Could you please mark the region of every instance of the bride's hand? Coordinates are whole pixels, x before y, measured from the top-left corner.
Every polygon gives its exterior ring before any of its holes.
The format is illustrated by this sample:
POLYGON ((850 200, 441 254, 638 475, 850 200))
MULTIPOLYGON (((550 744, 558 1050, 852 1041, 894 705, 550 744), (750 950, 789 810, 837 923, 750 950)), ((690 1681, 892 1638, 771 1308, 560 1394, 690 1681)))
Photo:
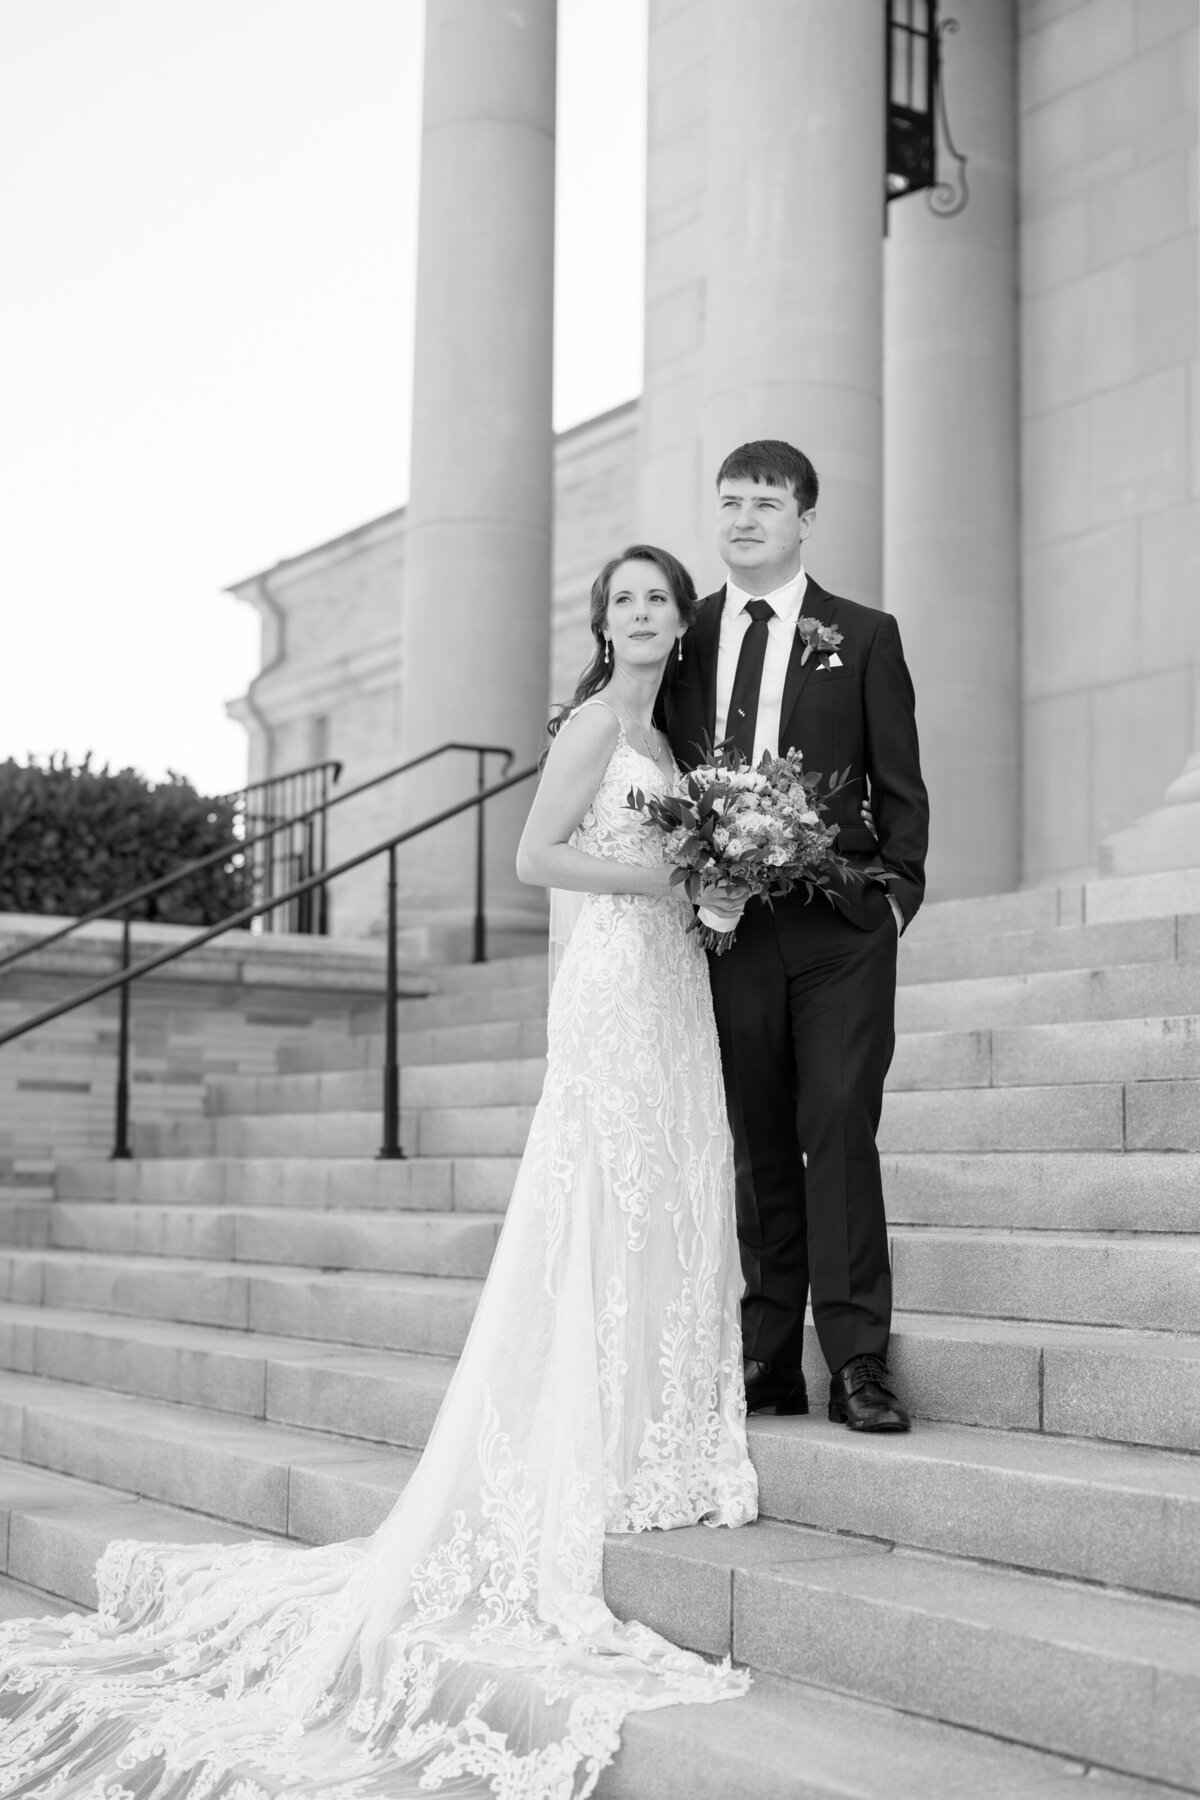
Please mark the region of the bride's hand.
POLYGON ((738 922, 750 893, 749 888, 739 883, 715 883, 701 888, 697 896, 696 904, 708 913, 717 915, 723 920, 728 920, 731 927, 738 922))

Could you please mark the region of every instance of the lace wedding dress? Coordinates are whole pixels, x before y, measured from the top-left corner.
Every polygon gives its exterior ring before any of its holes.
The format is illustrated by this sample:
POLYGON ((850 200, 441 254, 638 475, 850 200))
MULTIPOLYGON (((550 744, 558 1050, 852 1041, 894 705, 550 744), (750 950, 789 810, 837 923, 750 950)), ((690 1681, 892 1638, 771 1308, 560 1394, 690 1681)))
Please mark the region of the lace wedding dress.
MULTIPOLYGON (((592 1792, 628 1711, 740 1694, 746 1675, 679 1649, 642 1625, 617 1622, 601 1598, 603 1533, 752 1520, 757 1486, 746 1452, 731 1159, 704 958, 677 899, 586 895, 550 998, 548 1071, 500 1240, 469 1337, 423 1457, 396 1507, 372 1539, 310 1549, 255 1541, 234 1547, 110 1545, 98 1565, 98 1614, 7 1623, 0 1637, 0 1792, 75 1800, 259 1800, 285 1792, 331 1800, 426 1794, 565 1800, 592 1792)), ((574 841, 583 850, 633 863, 658 859, 660 838, 625 805, 631 786, 662 792, 666 781, 622 736, 574 841)))

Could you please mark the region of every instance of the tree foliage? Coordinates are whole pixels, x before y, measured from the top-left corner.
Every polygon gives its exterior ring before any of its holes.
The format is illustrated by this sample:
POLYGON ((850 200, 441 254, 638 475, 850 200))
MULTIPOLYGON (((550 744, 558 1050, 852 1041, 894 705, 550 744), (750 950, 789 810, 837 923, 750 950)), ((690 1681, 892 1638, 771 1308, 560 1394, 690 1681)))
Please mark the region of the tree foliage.
MULTIPOLYGON (((32 757, 23 765, 11 759, 0 763, 0 911, 79 916, 208 853, 234 839, 235 807, 231 798, 202 796, 185 778, 169 772, 165 781, 154 783, 133 769, 93 769, 90 756, 73 766, 66 755, 51 755, 44 763, 32 757)), ((248 877, 239 857, 215 862, 211 867, 138 904, 134 917, 186 924, 216 923, 249 902, 248 877)))

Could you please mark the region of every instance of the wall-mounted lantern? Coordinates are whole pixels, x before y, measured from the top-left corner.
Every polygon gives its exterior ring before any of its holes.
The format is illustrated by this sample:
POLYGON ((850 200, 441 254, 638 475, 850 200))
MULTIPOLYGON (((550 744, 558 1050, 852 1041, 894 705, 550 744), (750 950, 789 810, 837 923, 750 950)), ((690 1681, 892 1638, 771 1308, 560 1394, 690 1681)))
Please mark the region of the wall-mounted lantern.
POLYGON ((929 208, 941 217, 953 217, 967 205, 966 159, 954 145, 948 125, 942 75, 943 36, 958 31, 954 19, 938 20, 938 0, 886 0, 886 199, 889 204, 919 191, 926 191, 929 208), (955 165, 953 180, 939 178, 939 147, 943 147, 955 165))

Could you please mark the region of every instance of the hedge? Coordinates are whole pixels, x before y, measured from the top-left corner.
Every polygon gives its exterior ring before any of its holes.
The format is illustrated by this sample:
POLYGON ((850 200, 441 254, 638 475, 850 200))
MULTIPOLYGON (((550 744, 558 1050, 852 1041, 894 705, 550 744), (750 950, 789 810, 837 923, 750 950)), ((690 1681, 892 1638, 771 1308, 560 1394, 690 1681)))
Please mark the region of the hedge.
MULTIPOLYGON (((202 796, 185 778, 169 772, 165 781, 154 783, 133 769, 92 769, 90 755, 74 766, 65 755, 53 755, 43 763, 32 757, 23 765, 11 759, 0 763, 0 911, 79 916, 214 850, 234 837, 235 805, 230 798, 202 796)), ((237 859, 213 867, 138 905, 136 917, 186 924, 216 923, 249 902, 249 877, 237 859)))

